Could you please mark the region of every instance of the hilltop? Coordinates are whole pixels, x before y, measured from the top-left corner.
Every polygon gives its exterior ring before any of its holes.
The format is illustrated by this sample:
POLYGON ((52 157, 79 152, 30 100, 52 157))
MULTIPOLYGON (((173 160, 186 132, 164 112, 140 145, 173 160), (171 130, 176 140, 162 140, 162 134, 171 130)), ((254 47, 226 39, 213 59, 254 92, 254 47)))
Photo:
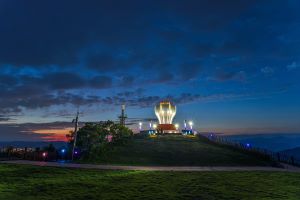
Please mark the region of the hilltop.
POLYGON ((129 165, 147 165, 176 166, 269 166, 274 163, 263 157, 231 147, 228 146, 215 144, 203 137, 194 137, 194 138, 182 136, 168 135, 164 136, 159 136, 155 138, 134 138, 124 145, 119 145, 107 151, 104 156, 100 156, 94 160, 86 160, 81 162, 108 164, 129 165))

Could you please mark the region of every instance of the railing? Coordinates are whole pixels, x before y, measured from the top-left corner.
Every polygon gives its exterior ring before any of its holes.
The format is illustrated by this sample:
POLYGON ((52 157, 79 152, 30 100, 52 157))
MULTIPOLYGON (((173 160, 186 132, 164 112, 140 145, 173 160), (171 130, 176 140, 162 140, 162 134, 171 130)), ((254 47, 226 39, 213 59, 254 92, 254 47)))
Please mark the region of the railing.
POLYGON ((249 144, 246 144, 230 140, 228 138, 220 136, 213 134, 201 134, 200 136, 207 138, 208 140, 213 142, 219 144, 227 145, 231 147, 240 149, 248 152, 257 154, 264 157, 268 157, 272 160, 278 162, 280 162, 296 166, 300 166, 300 160, 294 157, 284 153, 276 152, 271 151, 266 149, 255 147, 249 144))

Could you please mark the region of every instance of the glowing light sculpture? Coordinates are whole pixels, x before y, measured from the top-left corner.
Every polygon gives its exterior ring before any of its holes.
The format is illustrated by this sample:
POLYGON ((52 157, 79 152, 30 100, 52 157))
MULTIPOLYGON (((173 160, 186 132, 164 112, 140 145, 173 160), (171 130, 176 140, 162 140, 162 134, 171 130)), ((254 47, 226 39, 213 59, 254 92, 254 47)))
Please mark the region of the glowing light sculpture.
POLYGON ((172 124, 173 118, 175 117, 176 113, 176 106, 172 104, 168 101, 163 101, 159 103, 159 104, 155 106, 155 113, 159 121, 159 124, 172 124))
POLYGON ((177 133, 176 127, 172 123, 174 118, 176 114, 176 106, 170 102, 168 101, 163 101, 161 102, 155 106, 154 110, 159 122, 160 123, 156 126, 157 128, 156 130, 160 133, 177 133))

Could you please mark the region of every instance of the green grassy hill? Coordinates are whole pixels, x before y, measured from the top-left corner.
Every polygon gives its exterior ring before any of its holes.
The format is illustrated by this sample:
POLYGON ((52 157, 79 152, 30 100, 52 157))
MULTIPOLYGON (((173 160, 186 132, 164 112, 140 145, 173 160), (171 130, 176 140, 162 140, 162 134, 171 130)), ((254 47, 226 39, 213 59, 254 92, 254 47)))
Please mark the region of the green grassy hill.
POLYGON ((43 200, 74 199, 80 200, 89 199, 100 199, 104 200, 113 199, 131 200, 138 199, 213 199, 226 199, 230 200, 247 199, 299 199, 300 189, 300 173, 264 172, 160 172, 138 171, 110 171, 69 169, 45 167, 22 166, 8 165, 0 164, 0 200, 30 200, 39 199, 43 200))
POLYGON ((273 164, 271 161, 253 154, 248 153, 226 146, 213 144, 205 138, 189 138, 182 136, 159 136, 156 138, 134 138, 125 145, 122 145, 115 147, 107 152, 105 156, 100 156, 95 160, 84 162, 90 162, 108 164, 131 165, 141 165, 186 166, 252 166, 257 165, 264 166, 273 164))

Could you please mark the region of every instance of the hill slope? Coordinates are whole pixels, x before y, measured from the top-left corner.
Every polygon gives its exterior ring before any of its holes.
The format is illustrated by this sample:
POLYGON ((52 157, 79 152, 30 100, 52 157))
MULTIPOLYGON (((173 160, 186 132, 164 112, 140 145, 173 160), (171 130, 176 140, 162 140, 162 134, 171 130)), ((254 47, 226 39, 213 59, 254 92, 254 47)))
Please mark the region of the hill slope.
POLYGON ((156 138, 135 138, 126 145, 118 146, 107 152, 106 156, 100 157, 92 162, 96 163, 128 165, 147 165, 180 166, 254 166, 254 165, 259 166, 273 165, 270 161, 265 159, 256 157, 255 155, 243 152, 239 150, 224 146, 213 144, 208 141, 204 138, 188 138, 181 136, 160 136, 156 138))

